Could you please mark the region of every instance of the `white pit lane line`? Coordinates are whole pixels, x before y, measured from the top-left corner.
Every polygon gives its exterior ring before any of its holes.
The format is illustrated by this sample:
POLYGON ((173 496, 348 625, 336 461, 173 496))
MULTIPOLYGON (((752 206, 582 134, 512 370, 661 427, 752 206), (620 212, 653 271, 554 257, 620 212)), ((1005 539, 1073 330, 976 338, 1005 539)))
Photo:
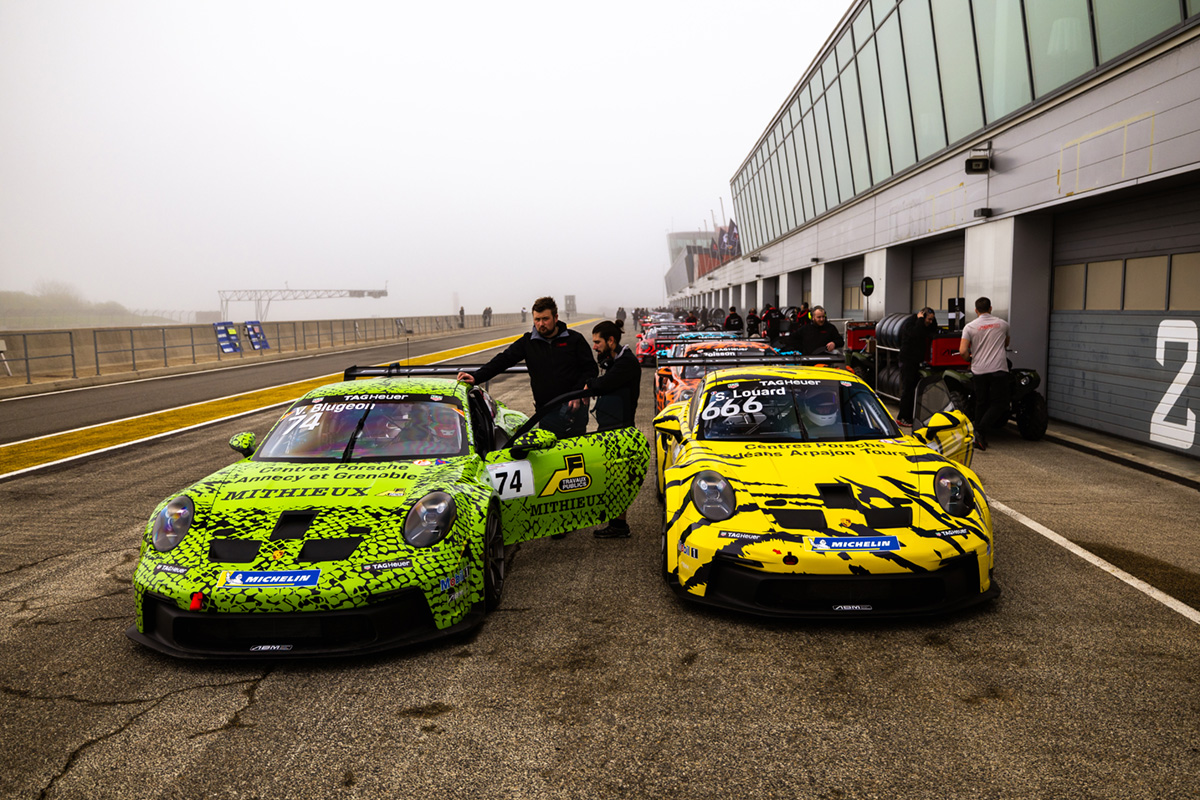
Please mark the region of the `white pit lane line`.
POLYGON ((1188 605, 1163 592, 1077 545, 1046 527, 1015 510, 989 497, 988 502, 990 507, 999 511, 1086 561, 1090 563, 1187 618, 1194 623, 1200 624, 1200 612, 1188 605))

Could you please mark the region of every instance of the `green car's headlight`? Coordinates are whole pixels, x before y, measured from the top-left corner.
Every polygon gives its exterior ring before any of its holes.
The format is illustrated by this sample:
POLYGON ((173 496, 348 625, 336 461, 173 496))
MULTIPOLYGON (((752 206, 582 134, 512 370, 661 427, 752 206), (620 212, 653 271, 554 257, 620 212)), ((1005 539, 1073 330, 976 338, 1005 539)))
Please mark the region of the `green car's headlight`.
POLYGON ((691 490, 692 500, 698 511, 709 520, 718 521, 729 519, 736 511, 735 495, 733 489, 727 480, 716 471, 706 470, 697 474, 693 480, 691 490))
POLYGON ((151 539, 154 546, 159 552, 167 552, 177 546, 187 533, 194 520, 195 510, 193 501, 185 494, 171 500, 155 517, 151 532, 151 539))
POLYGON ((452 496, 445 492, 435 491, 422 498, 409 510, 404 523, 404 538, 407 543, 416 547, 427 547, 438 543, 449 533, 456 519, 456 505, 452 496))
POLYGON ((968 481, 959 471, 951 467, 944 467, 937 472, 935 479, 935 495, 942 508, 951 515, 962 517, 968 516, 975 507, 973 491, 968 481))

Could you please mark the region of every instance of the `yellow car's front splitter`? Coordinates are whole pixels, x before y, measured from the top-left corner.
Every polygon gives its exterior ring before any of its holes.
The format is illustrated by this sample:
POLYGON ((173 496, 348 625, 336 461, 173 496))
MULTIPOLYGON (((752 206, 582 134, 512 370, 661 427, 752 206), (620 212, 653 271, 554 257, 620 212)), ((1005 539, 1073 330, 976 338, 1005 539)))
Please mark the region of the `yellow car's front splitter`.
POLYGON ((876 532, 856 531, 854 536, 746 532, 711 523, 691 526, 688 534, 668 544, 673 549, 671 586, 686 599, 751 613, 777 617, 904 616, 947 612, 996 597, 1001 589, 992 577, 991 542, 968 528, 934 532, 895 529, 876 532))

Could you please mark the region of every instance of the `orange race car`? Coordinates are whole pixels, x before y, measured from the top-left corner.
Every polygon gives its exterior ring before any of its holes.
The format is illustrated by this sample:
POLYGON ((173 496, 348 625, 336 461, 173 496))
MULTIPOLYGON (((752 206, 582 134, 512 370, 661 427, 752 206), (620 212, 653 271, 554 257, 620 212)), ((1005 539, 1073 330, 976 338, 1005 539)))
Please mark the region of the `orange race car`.
MULTIPOLYGON (((683 400, 690 399, 696 388, 703 379, 707 371, 701 364, 665 366, 657 369, 655 381, 656 413, 671 404, 683 400)), ((766 356, 776 355, 776 351, 764 342, 749 340, 703 340, 683 345, 682 353, 673 354, 685 359, 701 359, 706 357, 743 355, 766 356)))

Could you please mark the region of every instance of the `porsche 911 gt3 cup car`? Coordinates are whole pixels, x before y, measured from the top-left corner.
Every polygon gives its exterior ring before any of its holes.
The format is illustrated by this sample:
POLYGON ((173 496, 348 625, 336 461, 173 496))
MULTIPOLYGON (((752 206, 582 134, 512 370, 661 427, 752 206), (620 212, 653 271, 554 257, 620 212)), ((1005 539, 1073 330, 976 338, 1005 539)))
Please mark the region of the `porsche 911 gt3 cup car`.
POLYGON ((991 517, 979 478, 969 469, 974 435, 969 420, 950 403, 943 384, 927 382, 919 388, 922 406, 949 409, 928 414, 927 426, 905 437, 869 386, 847 372, 825 368, 764 366, 727 369, 710 373, 691 401, 666 407, 655 419, 659 460, 664 463, 665 514, 662 541, 662 572, 671 587, 688 599, 767 616, 880 616, 946 611, 997 596, 991 517))
POLYGON ((391 368, 351 368, 345 381, 318 388, 291 405, 260 444, 253 433, 238 434, 229 443, 244 457, 160 503, 146 526, 134 577, 136 623, 126 633, 137 642, 176 656, 320 655, 375 651, 468 629, 500 602, 506 569, 505 546, 600 523, 628 508, 640 487, 649 453, 645 438, 634 428, 561 439, 531 425, 557 407, 546 407, 531 419, 495 401, 481 388, 439 377, 386 377, 402 370, 391 368))

